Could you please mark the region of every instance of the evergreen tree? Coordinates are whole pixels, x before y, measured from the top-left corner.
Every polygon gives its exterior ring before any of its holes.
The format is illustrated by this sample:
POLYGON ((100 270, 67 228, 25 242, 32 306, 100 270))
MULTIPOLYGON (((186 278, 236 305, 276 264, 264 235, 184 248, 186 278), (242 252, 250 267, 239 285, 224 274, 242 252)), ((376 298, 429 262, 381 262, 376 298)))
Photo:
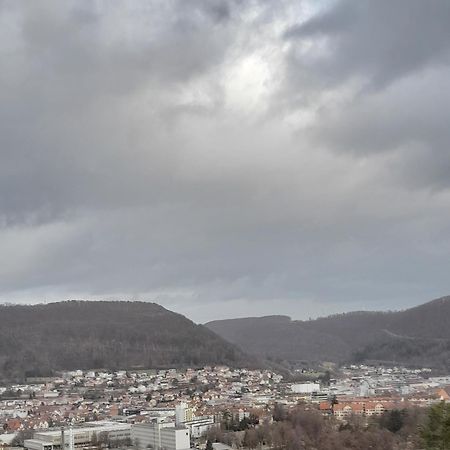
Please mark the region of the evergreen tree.
POLYGON ((421 434, 426 450, 446 450, 450 449, 450 404, 442 402, 431 407, 429 411, 427 424, 423 428, 421 434))

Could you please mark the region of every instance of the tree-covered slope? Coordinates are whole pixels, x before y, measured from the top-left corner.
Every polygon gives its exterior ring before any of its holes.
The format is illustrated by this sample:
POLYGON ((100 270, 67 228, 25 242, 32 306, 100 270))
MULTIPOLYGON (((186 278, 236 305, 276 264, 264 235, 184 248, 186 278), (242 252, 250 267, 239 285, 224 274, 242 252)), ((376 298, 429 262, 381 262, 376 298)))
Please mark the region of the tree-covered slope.
POLYGON ((450 297, 444 297, 411 309, 395 312, 355 312, 330 316, 308 321, 291 320, 288 316, 275 316, 213 321, 205 325, 228 341, 238 345, 244 350, 271 359, 323 361, 364 361, 400 363, 415 365, 427 365, 446 369, 450 368, 450 297))
POLYGON ((250 361, 243 352, 202 325, 198 325, 181 315, 170 311, 154 303, 140 302, 99 302, 70 301, 57 303, 33 305, 0 305, 0 377, 19 377, 27 373, 44 374, 55 370, 81 368, 119 368, 175 366, 194 366, 214 364, 244 365, 250 361))

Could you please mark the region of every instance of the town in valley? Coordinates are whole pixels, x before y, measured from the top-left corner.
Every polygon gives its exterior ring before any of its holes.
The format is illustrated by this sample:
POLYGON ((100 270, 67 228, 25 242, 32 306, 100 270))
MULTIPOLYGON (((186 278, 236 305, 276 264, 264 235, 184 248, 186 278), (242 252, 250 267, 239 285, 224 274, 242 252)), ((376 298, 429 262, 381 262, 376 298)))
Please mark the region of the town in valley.
MULTIPOLYGON (((299 368, 294 376, 286 377, 272 370, 240 369, 223 366, 186 369, 138 370, 78 370, 62 372, 52 377, 29 377, 23 384, 11 384, 0 387, 0 447, 23 447, 29 450, 44 450, 105 447, 165 450, 212 447, 217 450, 243 446, 252 447, 248 431, 267 426, 282 415, 300 406, 303 410, 312 411, 338 423, 346 423, 351 417, 367 422, 392 411, 426 408, 450 400, 450 376, 435 375, 430 368, 411 369, 399 367, 354 365, 338 368, 329 362, 318 369, 299 368), (212 436, 216 442, 209 441, 212 436)), ((264 442, 258 442, 259 447, 268 445, 264 442)))

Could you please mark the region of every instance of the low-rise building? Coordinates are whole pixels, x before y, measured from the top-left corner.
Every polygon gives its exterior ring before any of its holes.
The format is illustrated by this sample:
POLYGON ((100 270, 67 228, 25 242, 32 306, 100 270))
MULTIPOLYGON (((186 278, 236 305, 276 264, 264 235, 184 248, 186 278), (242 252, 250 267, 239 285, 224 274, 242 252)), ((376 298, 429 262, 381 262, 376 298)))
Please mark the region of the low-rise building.
POLYGON ((64 430, 52 430, 40 432, 35 432, 32 439, 28 439, 24 441, 24 447, 29 450, 72 450, 90 445, 97 440, 114 441, 124 441, 131 438, 131 425, 126 423, 102 422, 97 422, 87 423, 83 426, 64 430))
POLYGON ((184 423, 184 425, 190 430, 190 435, 194 438, 198 438, 207 433, 208 430, 219 425, 215 423, 214 416, 210 415, 209 416, 195 417, 191 420, 184 423))

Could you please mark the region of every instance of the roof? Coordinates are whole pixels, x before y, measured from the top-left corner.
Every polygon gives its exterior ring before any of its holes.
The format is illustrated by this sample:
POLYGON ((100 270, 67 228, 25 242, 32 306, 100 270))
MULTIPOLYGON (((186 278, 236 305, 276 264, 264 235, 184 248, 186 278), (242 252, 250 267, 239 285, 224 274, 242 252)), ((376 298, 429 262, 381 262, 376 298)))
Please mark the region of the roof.
POLYGON ((0 434, 0 443, 8 444, 9 445, 12 441, 16 435, 16 433, 7 433, 3 434, 0 434))
POLYGON ((216 450, 230 450, 233 448, 225 444, 216 442, 218 443, 212 443, 213 449, 216 450))

